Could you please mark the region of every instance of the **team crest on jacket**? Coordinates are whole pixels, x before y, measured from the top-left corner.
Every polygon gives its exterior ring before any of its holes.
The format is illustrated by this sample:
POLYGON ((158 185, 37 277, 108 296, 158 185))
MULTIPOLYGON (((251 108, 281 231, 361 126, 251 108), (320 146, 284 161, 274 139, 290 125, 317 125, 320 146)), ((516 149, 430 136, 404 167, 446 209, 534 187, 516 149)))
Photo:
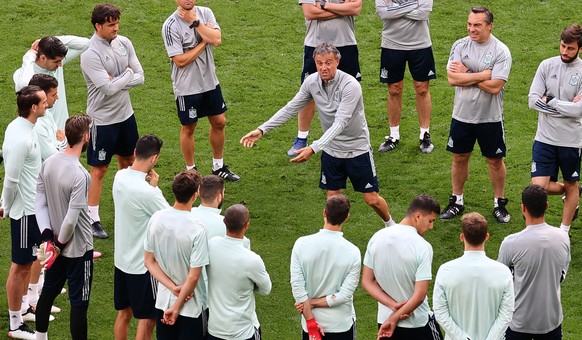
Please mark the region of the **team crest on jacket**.
POLYGON ((333 96, 333 100, 337 102, 340 102, 340 92, 338 88, 334 93, 333 96))
POLYGON ((127 56, 127 51, 125 47, 124 46, 120 46, 118 49, 120 54, 123 56, 127 56))
POLYGON ((578 85, 580 81, 580 77, 577 73, 576 75, 572 75, 570 79, 569 84, 572 86, 578 86, 578 85))
POLYGON ((491 52, 486 55, 485 56, 483 60, 484 64, 490 65, 492 62, 493 56, 491 52))

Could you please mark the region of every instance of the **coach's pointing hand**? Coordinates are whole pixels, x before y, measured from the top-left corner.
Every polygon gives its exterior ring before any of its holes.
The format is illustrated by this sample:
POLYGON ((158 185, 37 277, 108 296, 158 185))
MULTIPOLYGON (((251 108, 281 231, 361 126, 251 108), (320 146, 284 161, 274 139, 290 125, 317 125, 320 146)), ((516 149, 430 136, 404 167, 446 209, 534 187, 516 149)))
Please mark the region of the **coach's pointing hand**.
POLYGON ((241 138, 240 143, 249 148, 254 146, 255 143, 262 137, 263 133, 260 129, 256 129, 252 131, 251 131, 241 138))
POLYGON ((297 163, 307 161, 314 153, 313 149, 309 146, 306 147, 302 148, 295 151, 295 153, 299 155, 289 161, 297 163))

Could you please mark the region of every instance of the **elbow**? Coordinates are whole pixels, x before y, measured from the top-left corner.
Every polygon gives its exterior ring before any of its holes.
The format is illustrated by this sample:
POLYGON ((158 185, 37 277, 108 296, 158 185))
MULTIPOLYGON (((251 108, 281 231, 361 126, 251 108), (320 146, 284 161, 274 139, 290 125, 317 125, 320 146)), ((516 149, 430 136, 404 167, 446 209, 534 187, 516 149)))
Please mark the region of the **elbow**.
POLYGON ((503 88, 498 88, 500 89, 494 88, 486 92, 488 92, 493 95, 499 95, 502 91, 503 88))
POLYGON ((369 289, 371 285, 371 284, 368 280, 362 279, 362 284, 361 284, 363 289, 369 294, 370 292, 369 293, 369 289))
POLYGON ((222 44, 222 42, 221 37, 217 37, 219 38, 214 39, 208 43, 211 44, 211 45, 216 47, 222 44))

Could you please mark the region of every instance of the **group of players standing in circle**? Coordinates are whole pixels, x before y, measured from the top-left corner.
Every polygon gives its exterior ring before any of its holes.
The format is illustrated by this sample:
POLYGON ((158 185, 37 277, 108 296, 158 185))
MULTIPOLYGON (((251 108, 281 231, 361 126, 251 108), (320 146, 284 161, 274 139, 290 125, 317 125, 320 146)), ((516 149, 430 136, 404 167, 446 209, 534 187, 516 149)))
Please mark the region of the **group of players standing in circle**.
MULTIPOLYGON (((162 35, 171 65, 171 74, 180 124, 180 145, 187 169, 176 176, 172 187, 176 200, 171 208, 157 187, 158 177, 154 170, 163 142, 153 135, 139 137, 128 90, 145 82, 144 73, 130 39, 118 35, 120 12, 113 4, 96 5, 90 18, 96 33, 89 39, 70 36, 46 37, 34 42, 14 76, 19 116, 7 128, 3 146, 6 173, 2 197, 3 216, 10 217, 13 243, 13 261, 7 283, 11 337, 27 339, 46 339, 52 303, 68 279, 71 302, 71 337, 87 338, 87 316, 94 257, 92 237, 109 237, 100 222, 99 205, 103 181, 113 155, 117 156, 119 170, 114 180, 115 224, 115 307, 119 311, 115 326, 116 338, 126 336, 130 318, 139 317, 138 336, 150 337, 157 322, 157 337, 171 339, 198 332, 212 339, 260 339, 260 326, 255 313, 253 291, 268 295, 272 284, 261 259, 252 251, 244 235, 249 225, 249 211, 238 204, 226 210, 224 222, 216 220, 224 191, 222 180, 241 180, 223 161, 226 107, 215 71, 212 47, 221 44, 221 31, 212 11, 189 0, 177 0, 178 8, 162 25, 162 35), (88 87, 87 116, 68 117, 62 65, 80 55, 82 72, 88 87), (194 133, 199 117, 209 117, 213 176, 200 177, 194 161, 194 133), (198 194, 207 205, 212 222, 201 223, 189 213, 198 194), (41 243, 37 255, 45 263, 44 285, 38 284, 39 267, 31 250, 41 243), (24 322, 23 315, 35 312, 28 304, 36 305, 36 334, 24 322), (85 171, 78 159, 85 148, 91 171, 85 171), (25 299, 31 287, 36 293, 43 286, 39 302, 25 299), (218 225, 220 239, 205 237, 213 223, 218 225), (246 316, 238 322, 225 322, 227 313, 246 316), (243 298, 230 294, 234 288, 244 291, 243 298), (215 278, 234 275, 228 283, 215 278)), ((363 286, 379 303, 379 337, 435 334, 435 319, 412 311, 425 304, 433 250, 416 237, 431 229, 436 215, 450 220, 464 211, 463 186, 468 177, 469 161, 476 140, 487 160, 494 193, 493 215, 500 224, 509 222, 505 185, 503 106, 504 87, 512 65, 508 47, 491 34, 494 16, 486 7, 471 7, 467 22, 468 36, 453 43, 447 69, 449 84, 455 87, 455 100, 447 150, 452 151, 452 194, 444 211, 430 195, 417 196, 399 225, 391 217, 386 200, 380 195, 363 102, 354 20, 362 8, 362 0, 334 1, 300 0, 307 24, 301 87, 295 97, 267 121, 241 138, 240 143, 250 148, 266 133, 299 115, 299 133, 288 153, 294 163, 306 161, 315 153, 322 152, 320 186, 327 194, 324 229, 311 242, 336 242, 349 212, 349 202, 340 194, 348 179, 388 227, 370 241, 364 264, 363 286), (375 238, 399 239, 399 229, 416 228, 410 239, 420 245, 422 262, 410 265, 420 276, 403 278, 398 272, 386 273, 377 265, 389 259, 374 257, 373 245, 375 238), (308 145, 308 130, 317 107, 324 135, 308 145), (391 295, 383 282, 405 280, 409 287, 391 295)), ((580 159, 582 144, 582 61, 577 57, 582 45, 582 28, 575 23, 565 28, 560 37, 560 56, 542 61, 529 93, 529 107, 540 112, 533 150, 532 175, 533 189, 564 196, 563 229, 569 262, 567 232, 578 211, 580 159), (556 182, 561 169, 564 181, 556 182)), ((429 132, 431 105, 429 81, 436 77, 428 20, 433 7, 430 0, 394 2, 376 0, 376 12, 383 21, 380 81, 388 84, 388 118, 391 131, 377 151, 388 152, 399 146, 404 72, 407 62, 413 79, 420 125, 419 148, 423 154, 435 150, 429 132)), ((291 260, 293 294, 303 318, 304 338, 348 339, 356 335, 351 296, 359 280, 360 256, 346 240, 344 255, 315 253, 307 238, 297 240, 291 260), (309 269, 326 256, 339 262, 314 278, 309 269), (322 291, 312 291, 310 282, 326 282, 322 291), (324 291, 346 283, 339 292, 324 291)), ((540 223, 539 210, 523 198, 523 214, 540 223)), ((482 217, 467 218, 467 230, 478 229, 478 235, 485 235, 482 217)), ((469 237, 463 232, 470 248, 484 245, 484 237, 469 237)), ((442 326, 447 333, 457 330, 448 323, 442 326)), ((502 334, 511 319, 496 328, 502 334)))

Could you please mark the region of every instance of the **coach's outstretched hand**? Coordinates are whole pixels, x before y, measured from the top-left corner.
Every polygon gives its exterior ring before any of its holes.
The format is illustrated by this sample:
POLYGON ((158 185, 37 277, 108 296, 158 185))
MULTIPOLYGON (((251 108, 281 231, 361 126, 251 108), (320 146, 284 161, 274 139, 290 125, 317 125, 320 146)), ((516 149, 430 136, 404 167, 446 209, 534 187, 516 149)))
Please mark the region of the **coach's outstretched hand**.
POLYGON ((296 157, 291 159, 290 162, 298 163, 307 161, 314 153, 314 150, 309 146, 302 148, 295 151, 297 155, 296 157))
POLYGON ((240 143, 244 146, 249 148, 254 146, 255 143, 263 136, 263 132, 259 129, 254 129, 256 130, 251 131, 241 138, 240 143))

